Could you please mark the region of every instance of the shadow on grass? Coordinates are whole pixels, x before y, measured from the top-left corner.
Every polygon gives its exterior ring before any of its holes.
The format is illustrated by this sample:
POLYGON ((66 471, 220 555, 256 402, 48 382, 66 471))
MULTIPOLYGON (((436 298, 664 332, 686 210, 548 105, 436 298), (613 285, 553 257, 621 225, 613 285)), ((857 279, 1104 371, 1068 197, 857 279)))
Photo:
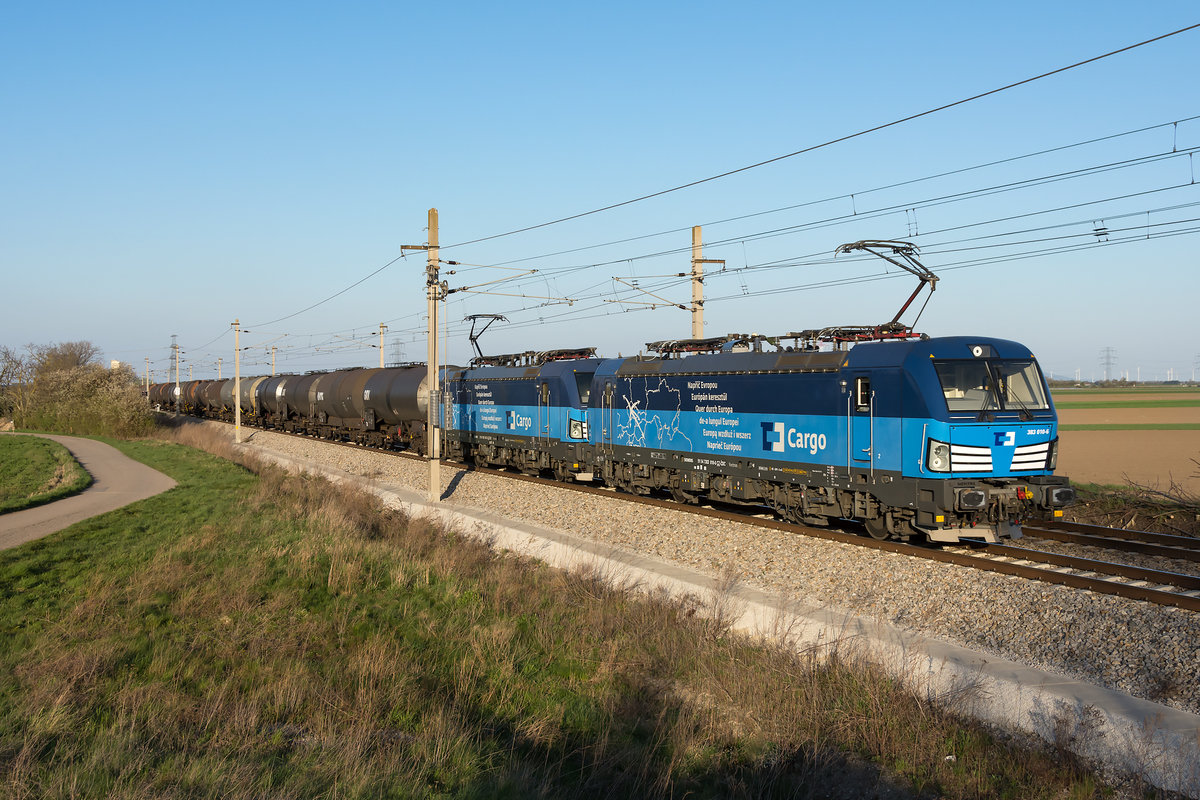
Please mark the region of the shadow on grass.
POLYGON ((702 723, 693 705, 643 685, 630 685, 624 695, 615 698, 621 723, 593 737, 574 732, 544 742, 536 727, 519 726, 459 697, 444 686, 440 694, 459 722, 486 749, 503 756, 501 763, 455 786, 444 784, 434 772, 427 783, 433 791, 468 797, 506 797, 655 798, 659 797, 852 798, 906 798, 920 796, 884 775, 877 766, 834 749, 810 746, 788 749, 770 746, 753 753, 736 737, 687 753, 688 741, 702 723))

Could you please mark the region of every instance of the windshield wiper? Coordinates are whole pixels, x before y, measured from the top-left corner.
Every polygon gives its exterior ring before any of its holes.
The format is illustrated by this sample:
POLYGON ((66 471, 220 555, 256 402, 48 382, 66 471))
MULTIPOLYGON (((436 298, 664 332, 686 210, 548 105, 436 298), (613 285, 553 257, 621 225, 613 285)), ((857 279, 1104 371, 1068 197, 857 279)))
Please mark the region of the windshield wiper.
POLYGON ((998 411, 1000 407, 995 395, 995 391, 988 387, 986 391, 984 402, 977 415, 976 421, 983 421, 990 422, 994 420, 994 416, 987 410, 995 403, 998 411))
POLYGON ((1008 394, 1008 400, 1014 400, 1020 406, 1021 410, 1018 418, 1022 421, 1031 421, 1033 418, 1032 412, 1028 408, 1025 403, 1021 400, 1019 396, 1015 395, 1010 391, 1008 394))
POLYGON ((998 394, 1003 400, 1003 404, 1006 409, 1014 402, 1021 408, 1018 417, 1021 421, 1031 421, 1033 417, 1032 413, 1024 401, 1020 398, 1019 394, 1012 392, 1012 381, 1015 373, 1000 378, 997 384, 998 394))

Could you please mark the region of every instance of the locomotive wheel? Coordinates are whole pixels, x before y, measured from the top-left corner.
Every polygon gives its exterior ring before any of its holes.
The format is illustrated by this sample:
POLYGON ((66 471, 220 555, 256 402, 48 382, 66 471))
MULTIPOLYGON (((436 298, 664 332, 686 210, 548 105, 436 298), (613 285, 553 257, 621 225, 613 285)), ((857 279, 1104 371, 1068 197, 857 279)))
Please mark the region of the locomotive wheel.
POLYGON ((669 487, 669 491, 672 497, 676 502, 688 504, 693 504, 697 502, 698 495, 687 492, 680 487, 673 485, 669 487))
POLYGON ((887 528, 886 519, 883 516, 862 520, 863 525, 870 537, 880 541, 888 539, 890 535, 887 528))

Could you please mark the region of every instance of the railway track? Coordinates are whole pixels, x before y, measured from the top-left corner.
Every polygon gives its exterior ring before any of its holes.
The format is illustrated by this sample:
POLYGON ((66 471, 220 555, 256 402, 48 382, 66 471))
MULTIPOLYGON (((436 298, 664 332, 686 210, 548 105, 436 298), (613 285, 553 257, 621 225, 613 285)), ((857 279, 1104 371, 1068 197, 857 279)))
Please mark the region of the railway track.
POLYGON ((1044 552, 1005 545, 982 544, 963 547, 932 547, 892 541, 881 541, 842 531, 797 525, 765 516, 707 506, 688 506, 664 499, 619 493, 607 488, 563 483, 543 478, 487 469, 476 469, 487 474, 497 474, 514 479, 551 485, 632 502, 684 511, 698 515, 766 528, 796 533, 832 541, 1034 580, 1200 612, 1200 577, 1044 552))
POLYGON ((1023 526, 1023 534, 1030 537, 1166 558, 1179 559, 1200 563, 1200 539, 1152 532, 1110 528, 1082 523, 1066 522, 1054 522, 1023 526))
POLYGON ((991 560, 997 563, 1036 571, 1033 579, 1055 582, 1124 597, 1200 611, 1200 577, 1112 562, 1089 559, 1000 544, 982 544, 971 552, 971 557, 991 560), (1058 573, 1062 580, 1048 579, 1040 576, 1044 573, 1058 573))
MULTIPOLYGON (((933 547, 893 541, 881 541, 844 531, 798 525, 744 510, 734 511, 707 505, 687 505, 663 498, 618 492, 610 488, 571 483, 508 471, 445 461, 446 466, 519 481, 551 486, 628 502, 663 508, 872 549, 1080 589, 1200 612, 1200 577, 1052 553, 1008 545, 979 544, 954 547, 933 547)), ((1028 536, 1173 558, 1200 560, 1200 541, 1143 532, 1116 530, 1072 523, 1054 523, 1054 528, 1029 525, 1023 528, 1028 536)), ((361 445, 324 439, 313 440, 362 450, 361 445)), ((425 457, 393 450, 392 455, 423 461, 425 457)))

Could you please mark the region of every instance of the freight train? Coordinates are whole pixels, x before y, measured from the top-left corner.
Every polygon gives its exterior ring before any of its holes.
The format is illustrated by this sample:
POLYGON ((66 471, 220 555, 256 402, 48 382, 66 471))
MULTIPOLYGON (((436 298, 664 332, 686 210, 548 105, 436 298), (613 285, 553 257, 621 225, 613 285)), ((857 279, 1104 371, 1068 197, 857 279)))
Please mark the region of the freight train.
POLYGON ((768 508, 787 521, 815 525, 854 519, 874 538, 995 541, 1018 533, 1023 520, 1059 516, 1076 498, 1067 478, 1054 475, 1058 444, 1056 411, 1036 360, 1027 348, 1013 341, 982 337, 930 337, 875 328, 803 331, 779 337, 749 335, 650 343, 648 356, 598 359, 593 348, 532 352, 476 360, 468 367, 446 366, 438 369, 438 392, 428 391, 425 365, 246 378, 236 399, 232 380, 153 385, 148 395, 152 405, 215 418, 232 419, 236 401, 247 424, 386 448, 428 453, 431 425, 437 429, 444 457, 481 466, 498 466, 575 481, 591 481, 636 494, 665 493, 684 503, 713 502, 768 508))

